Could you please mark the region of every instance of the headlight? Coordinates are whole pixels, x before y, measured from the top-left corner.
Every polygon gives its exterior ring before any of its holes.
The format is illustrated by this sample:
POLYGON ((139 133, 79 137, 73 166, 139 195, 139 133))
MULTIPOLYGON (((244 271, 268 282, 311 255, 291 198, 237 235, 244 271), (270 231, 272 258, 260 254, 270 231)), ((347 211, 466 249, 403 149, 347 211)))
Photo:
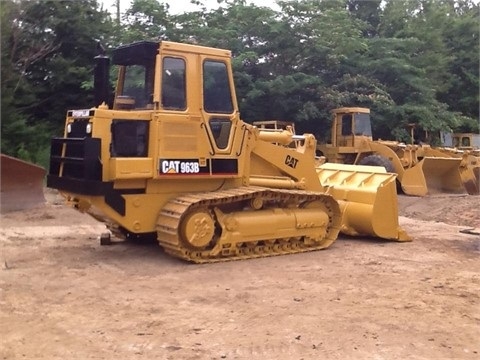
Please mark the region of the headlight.
POLYGON ((72 127, 70 123, 68 124, 67 125, 67 133, 70 134, 72 130, 72 127))
POLYGON ((92 130, 92 124, 90 123, 89 122, 86 126, 86 132, 87 134, 91 134, 92 130))

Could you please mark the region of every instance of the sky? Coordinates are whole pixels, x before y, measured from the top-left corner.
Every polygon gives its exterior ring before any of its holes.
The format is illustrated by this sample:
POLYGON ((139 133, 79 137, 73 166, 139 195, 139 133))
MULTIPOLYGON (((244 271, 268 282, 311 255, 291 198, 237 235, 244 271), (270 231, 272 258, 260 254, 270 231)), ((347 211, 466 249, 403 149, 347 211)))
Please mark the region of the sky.
MULTIPOLYGON (((191 4, 189 0, 161 0, 158 2, 166 3, 170 6, 169 11, 172 14, 177 14, 192 11, 199 10, 200 8, 191 4)), ((104 8, 109 11, 114 15, 116 14, 116 0, 99 0, 99 2, 104 4, 104 8)), ((258 6, 264 6, 275 7, 275 0, 247 0, 247 4, 253 3, 258 6)), ((217 0, 199 0, 204 3, 208 10, 214 9, 218 7, 217 0)), ((130 6, 131 0, 120 0, 120 4, 121 12, 122 13, 130 6)))

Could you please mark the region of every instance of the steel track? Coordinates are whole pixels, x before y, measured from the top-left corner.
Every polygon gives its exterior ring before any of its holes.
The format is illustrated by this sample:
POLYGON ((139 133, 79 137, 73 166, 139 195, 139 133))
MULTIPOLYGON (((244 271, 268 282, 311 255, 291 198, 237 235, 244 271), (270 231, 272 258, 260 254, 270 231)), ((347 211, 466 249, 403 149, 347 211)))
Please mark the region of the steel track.
POLYGON ((287 254, 291 254, 323 249, 331 245, 337 238, 341 220, 341 216, 336 201, 328 195, 308 191, 272 189, 257 187, 244 187, 235 189, 220 191, 190 194, 181 196, 171 200, 162 208, 157 221, 157 231, 158 241, 168 254, 181 259, 197 263, 207 263, 273 256, 287 254), (200 207, 211 209, 218 207, 224 207, 247 202, 256 197, 259 197, 280 207, 292 207, 292 203, 299 207, 302 203, 313 201, 321 202, 323 206, 319 211, 326 211, 329 219, 324 240, 314 242, 302 235, 299 229, 299 236, 286 239, 267 239, 263 241, 248 242, 224 245, 227 250, 216 254, 211 253, 216 241, 205 249, 194 249, 180 237, 179 232, 184 215, 200 207))

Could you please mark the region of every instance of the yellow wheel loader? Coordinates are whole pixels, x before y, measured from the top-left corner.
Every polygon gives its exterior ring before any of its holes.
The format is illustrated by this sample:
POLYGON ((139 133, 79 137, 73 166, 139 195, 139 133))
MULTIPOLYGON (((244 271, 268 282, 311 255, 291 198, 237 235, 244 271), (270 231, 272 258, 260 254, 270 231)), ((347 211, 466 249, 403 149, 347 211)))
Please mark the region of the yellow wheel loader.
POLYGON ((418 152, 422 157, 437 157, 454 158, 460 161, 458 171, 459 171, 461 180, 465 189, 469 195, 479 195, 480 191, 479 183, 480 173, 480 155, 474 150, 461 150, 456 148, 440 147, 432 147, 429 145, 420 145, 418 152))
POLYGON ((247 124, 240 119, 233 80, 230 51, 199 46, 163 41, 159 43, 141 42, 123 46, 113 50, 112 63, 118 66, 118 79, 113 101, 110 106, 108 90, 109 58, 102 55, 96 56, 95 85, 95 107, 68 111, 63 137, 52 138, 50 164, 47 185, 60 191, 75 208, 105 222, 111 233, 122 238, 154 238, 170 255, 193 262, 200 263, 288 254, 326 248, 337 239, 339 231, 353 235, 375 236, 398 241, 411 240, 399 225, 395 181, 395 175, 371 167, 318 165, 315 160, 316 140, 312 134, 295 135, 289 130, 263 129, 247 124), (299 146, 286 146, 297 141, 299 146))
POLYGON ((317 144, 317 155, 325 157, 327 162, 347 164, 382 166, 389 172, 397 173, 397 178, 403 192, 408 195, 419 196, 424 196, 430 193, 446 192, 451 193, 464 193, 467 185, 461 175, 461 159, 439 154, 430 153, 427 155, 418 145, 400 143, 395 141, 373 140, 370 119, 370 110, 366 108, 352 107, 347 107, 332 110, 333 118, 331 133, 331 142, 327 144, 317 144))
MULTIPOLYGON (((443 147, 434 148, 445 156, 460 158, 462 159, 460 169, 462 178, 466 186, 467 192, 472 195, 480 195, 480 134, 472 133, 440 133, 440 137, 443 147)), ((428 154, 429 149, 428 146, 425 152, 428 154)))
POLYGON ((0 212, 5 213, 9 212, 29 209, 41 206, 45 203, 45 199, 43 191, 46 170, 39 166, 1 153, 0 168, 1 166, 1 181, 0 186, 1 190, 0 201, 0 212))
POLYGON ((480 134, 474 133, 455 133, 441 132, 440 137, 442 145, 447 148, 454 148, 459 150, 480 151, 480 134))

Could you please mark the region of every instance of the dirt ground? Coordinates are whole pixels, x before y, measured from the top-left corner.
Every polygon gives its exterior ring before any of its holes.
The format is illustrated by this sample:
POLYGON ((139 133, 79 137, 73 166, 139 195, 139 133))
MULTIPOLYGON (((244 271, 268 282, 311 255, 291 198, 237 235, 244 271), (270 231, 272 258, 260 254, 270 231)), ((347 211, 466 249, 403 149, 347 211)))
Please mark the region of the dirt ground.
POLYGON ((31 210, 2 215, 0 235, 1 253, 0 286, 0 359, 376 359, 480 359, 480 235, 480 198, 472 196, 399 197, 401 226, 415 239, 408 244, 368 239, 341 238, 327 250, 287 256, 203 265, 192 265, 167 256, 158 246, 116 242, 113 246, 100 246, 98 236, 105 228, 94 220, 61 204, 55 194, 48 193, 46 206, 31 210))

